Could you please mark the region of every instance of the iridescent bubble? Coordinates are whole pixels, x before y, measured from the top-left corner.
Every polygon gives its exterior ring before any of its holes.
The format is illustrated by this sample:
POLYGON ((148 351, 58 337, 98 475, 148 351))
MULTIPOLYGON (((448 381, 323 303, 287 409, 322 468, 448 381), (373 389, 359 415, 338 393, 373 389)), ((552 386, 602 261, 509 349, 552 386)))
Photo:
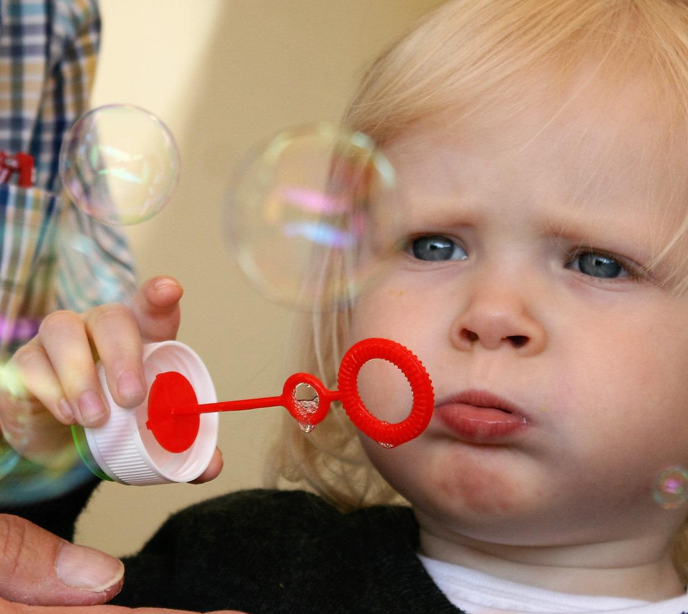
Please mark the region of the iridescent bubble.
MULTIPOLYGON (((9 445, 6 441, 0 439, 0 481, 2 480, 14 470, 21 458, 19 454, 12 448, 9 445)), ((0 493, 2 489, 0 484, 0 493)))
POLYGON ((227 217, 227 240, 242 270, 261 292, 270 298, 296 307, 323 308, 349 301, 379 273, 397 247, 399 223, 403 216, 396 188, 395 174, 390 162, 367 136, 327 124, 318 124, 283 132, 251 153, 240 167, 230 192, 227 217))
POLYGON ((5 474, 0 474, 0 505, 23 505, 51 499, 66 494, 93 479, 93 475, 78 457, 72 457, 70 467, 53 468, 33 463, 29 461, 9 448, 5 454, 6 443, 0 443, 0 467, 5 474))
POLYGON ((110 303, 125 303, 129 298, 127 294, 128 289, 118 275, 119 269, 102 265, 110 258, 99 244, 97 239, 73 229, 61 228, 59 232, 59 248, 62 267, 69 267, 78 268, 83 276, 87 275, 88 283, 77 284, 72 280, 68 283, 63 283, 65 293, 69 293, 71 302, 93 305, 100 305, 110 303))
POLYGON ((66 135, 60 153, 60 175, 64 187, 76 206, 100 222, 113 225, 128 225, 140 223, 156 215, 167 203, 177 182, 180 164, 178 150, 172 135, 160 119, 143 109, 128 105, 110 105, 94 109, 78 119, 66 135))
POLYGON ((25 394, 25 389, 18 371, 16 367, 14 367, 12 363, 6 363, 4 364, 0 364, 0 396, 0 401, 6 402, 12 400, 25 394), (7 395, 7 399, 3 398, 7 395))
POLYGON ((23 387, 16 377, 10 365, 4 365, 0 371, 0 401, 3 405, 0 444, 0 504, 10 505, 25 504, 55 497, 68 492, 88 481, 92 476, 81 460, 71 438, 70 429, 60 424, 34 400, 24 398, 23 387))
POLYGON ((681 467, 676 466, 665 469, 658 475, 653 488, 653 498, 659 505, 665 509, 676 509, 685 504, 688 500, 688 471, 681 467))

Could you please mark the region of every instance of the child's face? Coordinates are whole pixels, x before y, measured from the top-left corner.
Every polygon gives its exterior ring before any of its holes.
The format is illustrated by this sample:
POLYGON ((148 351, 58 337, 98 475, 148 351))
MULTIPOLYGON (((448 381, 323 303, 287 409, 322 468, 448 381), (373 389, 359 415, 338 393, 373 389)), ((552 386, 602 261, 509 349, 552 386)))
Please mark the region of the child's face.
MULTIPOLYGON (((688 203, 683 156, 677 153, 657 162, 656 151, 668 151, 667 126, 643 108, 632 85, 617 97, 596 105, 581 99, 552 120, 545 103, 534 102, 530 109, 498 127, 478 121, 450 129, 440 122, 419 127, 389 147, 409 208, 406 225, 408 251, 398 257, 390 273, 359 301, 354 311, 352 342, 369 336, 387 337, 407 345, 423 360, 433 381, 438 405, 428 430, 416 440, 390 451, 363 437, 365 449, 385 478, 414 504, 423 530, 455 540, 460 536, 512 544, 559 544, 658 536, 663 545, 686 512, 664 510, 652 500, 653 480, 664 467, 688 464, 688 296, 676 296, 661 284, 686 250, 679 249, 652 274, 640 271, 674 233, 685 213, 680 203, 688 203), (466 390, 487 391, 517 406, 521 414, 510 418, 495 410, 482 414, 455 406, 451 399, 466 390), (526 424, 513 430, 507 424, 515 417, 526 424), (472 435, 466 421, 475 420, 472 435)), ((369 368, 360 375, 363 399, 377 398, 375 413, 390 421, 400 421, 408 410, 408 392, 386 368, 369 368)))

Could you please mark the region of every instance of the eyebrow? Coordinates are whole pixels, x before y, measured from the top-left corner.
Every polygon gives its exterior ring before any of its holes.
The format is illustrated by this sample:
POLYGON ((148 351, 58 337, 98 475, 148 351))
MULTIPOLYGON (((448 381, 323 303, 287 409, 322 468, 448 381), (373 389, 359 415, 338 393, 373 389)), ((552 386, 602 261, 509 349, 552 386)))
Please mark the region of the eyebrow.
MULTIPOLYGON (((630 236, 621 224, 610 224, 607 219, 600 218, 592 221, 580 221, 573 215, 567 212, 559 214, 543 211, 538 222, 541 227, 537 235, 555 241, 566 241, 580 246, 597 247, 602 250, 611 252, 649 263, 653 255, 661 250, 660 246, 653 246, 649 240, 652 236, 645 231, 641 236, 630 236), (642 238, 649 239, 644 242, 642 238)), ((428 227, 445 228, 478 227, 484 220, 483 207, 466 205, 458 211, 456 205, 435 201, 429 210, 423 210, 416 220, 408 220, 413 225, 421 224, 428 227)), ((586 209, 585 213, 593 213, 586 209)))

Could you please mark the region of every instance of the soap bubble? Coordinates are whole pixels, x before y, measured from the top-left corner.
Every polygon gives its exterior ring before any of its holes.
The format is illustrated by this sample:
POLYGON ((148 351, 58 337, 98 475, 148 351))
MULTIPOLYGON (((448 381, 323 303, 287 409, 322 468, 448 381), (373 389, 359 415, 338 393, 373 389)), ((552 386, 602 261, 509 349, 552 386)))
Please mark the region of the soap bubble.
POLYGON ((681 467, 676 466, 665 469, 658 476, 655 482, 653 490, 653 498, 659 505, 665 509, 676 509, 685 504, 688 500, 688 471, 681 467))
POLYGON ((240 167, 230 193, 227 217, 227 240, 242 270, 268 298, 294 306, 310 308, 325 307, 349 301, 379 273, 396 247, 398 223, 402 216, 392 165, 367 136, 327 124, 318 124, 285 131, 251 153, 240 167))
POLYGON ((106 253, 96 237, 85 234, 75 229, 61 228, 59 232, 59 250, 63 267, 68 267, 77 262, 83 276, 87 275, 88 283, 77 283, 77 280, 70 278, 68 283, 63 281, 63 291, 69 296, 69 300, 74 304, 101 305, 111 303, 126 303, 128 299, 127 288, 120 277, 120 269, 104 267, 102 263, 113 257, 106 253))
POLYGON ((0 441, 0 505, 25 505, 55 498, 70 492, 89 481, 93 480, 93 475, 79 457, 73 442, 69 448, 65 448, 60 460, 62 464, 48 465, 31 462, 15 451, 5 441, 0 441))
MULTIPOLYGON (((20 288, 4 304, 0 319, 0 406, 6 410, 11 402, 13 410, 11 414, 3 413, 3 420, 0 426, 0 506, 28 504, 68 492, 90 478, 83 470, 68 439, 69 431, 24 398, 25 390, 22 381, 12 363, 7 361, 16 350, 35 336, 38 331, 44 307, 39 301, 28 301, 20 288), (41 414, 46 423, 61 427, 54 438, 50 430, 47 445, 32 449, 26 433, 41 419, 41 414)), ((0 220, 0 242, 3 246, 3 263, 13 272, 13 267, 31 266, 30 284, 40 283, 51 265, 48 258, 41 257, 42 242, 52 240, 41 215, 35 215, 51 205, 48 201, 34 199, 25 210, 17 209, 14 216, 8 214, 0 220)))
MULTIPOLYGON (((132 106, 115 105, 94 109, 79 119, 65 137, 59 160, 60 175, 66 191, 77 207, 97 221, 111 225, 134 224, 150 218, 163 208, 175 187, 179 170, 179 155, 172 136, 161 121, 146 111, 132 106)), ((94 478, 80 457, 70 429, 58 423, 35 399, 29 398, 12 363, 0 363, 0 402, 5 410, 0 427, 0 505, 25 505, 63 495, 94 478)), ((37 281, 44 276, 40 268, 47 266, 41 258, 30 259, 49 238, 41 215, 26 215, 0 219, 0 244, 4 240, 7 264, 13 264, 22 257, 36 266, 34 276, 37 281)), ((6 358, 38 332, 40 318, 27 314, 17 315, 19 305, 10 303, 10 309, 0 315, 0 354, 6 358)), ((102 250, 96 241, 74 229, 60 228, 59 244, 62 266, 74 261, 90 263, 102 250)), ((112 274, 99 270, 95 260, 92 281, 80 292, 94 304, 122 301, 122 282, 112 274)), ((49 202, 31 202, 36 211, 50 210, 49 202)), ((41 314, 43 306, 30 304, 41 314)))
MULTIPOLYGON (((9 445, 6 441, 0 439, 0 481, 10 474, 17 465, 21 458, 19 454, 12 448, 9 445)), ((2 491, 2 486, 0 482, 0 494, 2 491)), ((2 497, 0 497, 0 501, 2 501, 2 497)))
POLYGON ((170 199, 179 175, 179 154, 173 137, 161 120, 143 109, 128 105, 108 105, 91 110, 76 121, 65 137, 60 153, 60 175, 64 187, 77 207, 100 222, 112 225, 130 225, 140 223, 156 215, 170 199))
POLYGON ((70 429, 60 424, 35 401, 25 398, 22 386, 10 363, 0 367, 0 403, 12 405, 12 412, 3 412, 2 433, 0 440, 0 505, 22 505, 52 498, 68 492, 90 480, 92 476, 81 460, 73 443, 70 429), (42 433, 40 442, 33 437, 38 430, 42 433))
POLYGON ((11 416, 3 410, 3 419, 0 428, 0 506, 26 505, 64 495, 93 479, 93 475, 81 459, 73 441, 70 429, 59 423, 45 410, 36 403, 22 397, 22 387, 10 364, 0 365, 0 403, 5 411, 11 401, 13 409, 11 416), (31 439, 33 435, 38 430, 42 431, 41 443, 31 439))

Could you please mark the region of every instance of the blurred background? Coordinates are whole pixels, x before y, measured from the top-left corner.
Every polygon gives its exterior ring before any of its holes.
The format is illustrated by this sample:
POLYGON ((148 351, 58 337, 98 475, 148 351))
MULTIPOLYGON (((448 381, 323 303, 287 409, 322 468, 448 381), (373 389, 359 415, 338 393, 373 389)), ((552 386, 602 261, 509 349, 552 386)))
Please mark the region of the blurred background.
MULTIPOLYGON (((442 0, 104 0, 100 0, 103 22, 102 50, 92 106, 115 103, 139 104, 159 116, 175 135, 181 152, 182 174, 174 198, 157 217, 129 231, 141 279, 160 274, 174 275, 185 287, 182 324, 178 339, 196 349, 208 367, 221 400, 277 395, 290 371, 288 342, 293 311, 267 301, 246 283, 227 251, 222 235, 222 218, 229 178, 237 162, 249 148, 286 127, 316 121, 338 121, 369 62, 418 18, 442 0)), ((129 487, 108 483, 101 485, 79 522, 76 540, 119 556, 137 550, 170 513, 197 501, 238 489, 261 486, 266 452, 277 434, 281 408, 222 415, 220 440, 225 462, 224 473, 211 484, 129 487)))

